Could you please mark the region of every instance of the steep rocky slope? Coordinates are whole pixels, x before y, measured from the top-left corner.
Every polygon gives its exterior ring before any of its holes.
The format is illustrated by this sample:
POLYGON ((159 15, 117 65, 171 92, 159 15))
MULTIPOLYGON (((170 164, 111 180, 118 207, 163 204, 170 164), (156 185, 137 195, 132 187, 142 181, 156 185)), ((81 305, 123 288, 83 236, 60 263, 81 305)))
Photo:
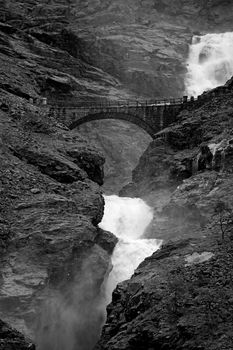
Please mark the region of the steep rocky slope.
POLYGON ((69 7, 66 1, 43 2, 33 1, 12 1, 3 1, 0 11, 1 28, 1 48, 0 52, 1 66, 1 88, 14 93, 19 96, 28 98, 31 97, 35 98, 42 94, 54 99, 58 96, 72 96, 80 99, 111 98, 130 98, 130 94, 121 87, 118 80, 102 70, 93 66, 86 56, 85 51, 85 43, 78 37, 75 34, 69 26, 72 21, 72 16, 69 11, 69 7))
POLYGON ((233 337, 231 328, 233 303, 232 298, 232 264, 233 260, 232 225, 233 206, 232 195, 232 131, 233 95, 232 80, 227 83, 226 89, 219 89, 204 95, 202 100, 192 107, 180 113, 178 123, 162 131, 146 150, 133 174, 134 182, 122 189, 122 194, 142 196, 154 206, 155 214, 153 223, 147 233, 148 237, 161 238, 167 241, 173 239, 141 264, 131 279, 120 284, 113 294, 113 300, 108 309, 108 317, 97 349, 203 349, 232 349, 233 337))
POLYGON ((0 322, 0 349, 3 350, 35 350, 35 346, 27 339, 21 334, 17 331, 13 329, 7 324, 1 321, 0 322))
POLYGON ((222 1, 216 0, 208 1, 164 0, 149 0, 145 1, 137 0, 116 1, 112 0, 94 1, 75 1, 71 6, 73 13, 77 15, 76 21, 78 25, 75 29, 79 36, 85 41, 90 60, 103 69, 118 78, 122 83, 140 96, 149 96, 153 98, 160 96, 182 96, 184 89, 184 76, 186 72, 186 60, 188 53, 188 47, 194 32, 209 32, 228 31, 232 29, 232 4, 230 0, 222 1))
MULTIPOLYGON (((87 91, 94 96, 98 95, 107 96, 112 99, 116 96, 126 98, 128 90, 132 91, 139 96, 169 96, 173 97, 182 95, 184 88, 184 78, 188 48, 193 32, 211 32, 228 31, 232 29, 232 2, 228 0, 194 1, 176 0, 172 2, 165 0, 134 1, 130 0, 116 2, 112 0, 96 1, 82 0, 20 1, 3 0, 2 18, 21 29, 21 36, 30 35, 28 40, 36 46, 33 55, 39 65, 46 66, 49 75, 53 73, 63 77, 63 86, 69 89, 65 82, 70 82, 79 91, 78 96, 87 91), (55 50, 48 50, 48 45, 66 52, 66 56, 59 50, 54 61, 55 50), (45 58, 46 62, 42 62, 41 56, 45 58), (54 67, 62 72, 53 71, 54 67), (66 59, 66 66, 61 65, 66 59), (98 66, 100 69, 92 68, 98 66)), ((49 81, 49 85, 58 83, 49 81)), ((16 46, 20 51, 20 45, 16 46)), ((21 55, 26 53, 21 51, 21 55)))
MULTIPOLYGON (((103 182, 103 169, 104 159, 100 152, 74 131, 72 133, 50 116, 48 108, 41 105, 41 97, 57 98, 62 95, 75 96, 86 99, 109 96, 121 98, 128 94, 120 88, 117 80, 90 64, 83 55, 81 42, 68 28, 67 7, 58 2, 44 8, 49 17, 40 16, 40 2, 2 1, 0 9, 0 163, 0 253, 1 258, 0 279, 0 298, 1 318, 19 330, 32 337, 41 350, 62 346, 69 350, 78 344, 80 348, 86 348, 83 339, 88 329, 89 347, 96 342, 103 315, 100 306, 102 302, 101 286, 110 266, 110 255, 117 240, 112 235, 96 228, 103 215, 104 201, 99 187, 103 182), (91 326, 87 326, 90 315, 93 315, 91 326), (30 97, 38 102, 33 105, 29 102, 30 97), (32 28, 42 32, 29 33, 32 28)), ((12 344, 6 342, 10 333, 4 325, 0 343, 2 347, 11 349, 20 348, 20 343, 12 337, 12 344)), ((22 339, 22 349, 29 348, 29 343, 24 345, 22 339)))
POLYGON ((108 307, 108 318, 99 344, 96 349, 118 350, 123 349, 154 349, 179 350, 183 349, 190 350, 198 349, 205 350, 231 350, 233 345, 232 322, 233 301, 232 296, 232 274, 233 248, 232 241, 228 241, 223 244, 217 244, 218 235, 212 235, 211 239, 193 240, 188 240, 167 245, 147 259, 140 265, 131 279, 120 284, 113 293, 113 301, 108 307))
POLYGON ((133 171, 132 182, 122 189, 121 195, 136 195, 144 198, 154 206, 155 210, 154 226, 153 233, 160 238, 169 237, 174 237, 192 234, 192 230, 200 227, 206 223, 206 219, 210 214, 215 202, 222 196, 228 201, 229 174, 231 170, 232 118, 232 84, 229 80, 229 91, 222 95, 221 90, 217 89, 215 95, 205 94, 202 102, 197 103, 189 110, 185 110, 180 113, 178 123, 158 133, 156 139, 152 141, 147 149, 140 159, 138 166, 133 171), (173 230, 167 230, 170 226, 173 230))
MULTIPOLYGON (((65 127, 49 116, 47 107, 33 106, 26 100, 9 93, 1 93, 0 116, 0 193, 0 250, 1 254, 0 283, 0 297, 1 317, 20 330, 36 339, 40 349, 53 347, 56 338, 59 343, 59 335, 63 334, 61 341, 66 342, 69 337, 75 340, 75 344, 80 342, 86 330, 87 312, 96 316, 92 320, 93 337, 89 336, 90 343, 95 342, 103 315, 99 309, 101 298, 101 285, 110 266, 110 255, 116 242, 114 236, 97 228, 103 214, 104 201, 97 183, 103 183, 103 156, 95 149, 90 147, 88 142, 78 134, 67 131, 65 127), (76 287, 85 285, 89 293, 84 293, 76 287), (56 310, 56 326, 54 331, 54 310, 56 310), (66 336, 62 332, 58 332, 58 328, 66 330, 66 336), (59 303, 60 309, 54 306, 59 303), (70 317, 72 311, 74 318, 70 317), (80 334, 74 330, 79 329, 80 334)), ((4 344, 5 340, 1 340, 0 344, 4 344)))

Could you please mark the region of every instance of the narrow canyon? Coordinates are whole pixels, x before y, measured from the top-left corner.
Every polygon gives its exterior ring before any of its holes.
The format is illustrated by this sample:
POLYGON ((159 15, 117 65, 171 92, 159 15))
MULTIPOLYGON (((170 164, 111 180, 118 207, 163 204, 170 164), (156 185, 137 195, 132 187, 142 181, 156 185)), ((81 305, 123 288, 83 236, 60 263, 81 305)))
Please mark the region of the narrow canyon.
POLYGON ((232 350, 233 346, 233 202, 232 197, 233 167, 233 3, 229 0, 192 1, 188 0, 117 0, 2 0, 0 8, 0 293, 0 350, 232 350))

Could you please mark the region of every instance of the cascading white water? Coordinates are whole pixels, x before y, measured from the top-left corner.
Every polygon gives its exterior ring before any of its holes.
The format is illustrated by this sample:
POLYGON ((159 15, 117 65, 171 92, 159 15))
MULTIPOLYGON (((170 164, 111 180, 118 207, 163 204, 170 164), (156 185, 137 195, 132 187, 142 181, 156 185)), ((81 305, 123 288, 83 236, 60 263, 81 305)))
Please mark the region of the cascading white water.
POLYGON ((233 32, 225 32, 227 33, 215 34, 209 34, 202 36, 194 36, 190 48, 188 63, 188 69, 186 81, 186 91, 189 96, 197 96, 206 91, 221 85, 225 84, 228 79, 232 77, 233 73, 233 32))
POLYGON ((100 225, 101 228, 111 231, 120 239, 114 251, 112 258, 113 268, 109 276, 105 286, 105 294, 99 291, 98 266, 92 264, 97 261, 94 249, 83 262, 76 279, 70 284, 68 289, 61 292, 55 288, 47 291, 47 299, 41 307, 40 315, 36 327, 36 341, 38 350, 88 350, 92 349, 99 337, 102 326, 104 322, 106 309, 107 304, 111 301, 112 292, 118 282, 122 281, 129 278, 133 274, 134 270, 145 257, 150 255, 159 248, 160 242, 154 239, 139 239, 152 219, 153 215, 150 207, 140 199, 122 198, 114 196, 105 196, 105 210, 103 219, 100 225))
POLYGON ((141 262, 159 248, 161 241, 154 239, 142 239, 140 238, 151 221, 153 217, 152 209, 142 200, 137 198, 123 198, 115 195, 105 196, 105 210, 103 219, 99 226, 103 229, 110 231, 116 235, 119 240, 113 253, 112 260, 113 268, 108 278, 106 288, 106 293, 107 303, 111 301, 111 293, 118 283, 131 277, 134 271, 141 262))

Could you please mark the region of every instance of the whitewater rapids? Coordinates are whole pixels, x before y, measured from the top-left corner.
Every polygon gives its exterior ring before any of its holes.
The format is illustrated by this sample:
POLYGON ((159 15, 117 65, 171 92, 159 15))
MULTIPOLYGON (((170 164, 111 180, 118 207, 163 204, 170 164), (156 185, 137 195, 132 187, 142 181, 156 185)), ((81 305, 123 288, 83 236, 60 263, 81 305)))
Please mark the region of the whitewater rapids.
POLYGON ((106 288, 106 292, 107 304, 111 301, 112 292, 118 283, 122 281, 130 278, 134 271, 143 260, 154 252, 160 247, 161 241, 154 239, 145 239, 141 238, 143 234, 153 218, 153 211, 142 199, 136 198, 127 198, 119 197, 115 195, 105 196, 105 207, 104 216, 99 226, 103 229, 110 231, 116 235, 119 240, 113 252, 112 260, 113 268, 108 278, 106 288))
POLYGON ((201 36, 193 36, 192 43, 190 46, 188 61, 188 70, 185 85, 186 83, 186 93, 190 96, 197 96, 204 92, 226 83, 226 81, 232 77, 233 73, 233 32, 225 32, 227 33, 213 34, 209 34, 201 36))

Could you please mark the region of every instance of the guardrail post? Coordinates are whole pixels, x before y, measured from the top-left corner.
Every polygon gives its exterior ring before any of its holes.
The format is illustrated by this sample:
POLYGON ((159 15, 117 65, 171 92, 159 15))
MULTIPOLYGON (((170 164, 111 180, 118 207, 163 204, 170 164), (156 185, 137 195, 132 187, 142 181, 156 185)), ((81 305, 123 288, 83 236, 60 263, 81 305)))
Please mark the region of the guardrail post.
POLYGON ((163 111, 161 111, 160 116, 160 130, 162 130, 164 126, 164 116, 163 111))
POLYGON ((43 97, 41 101, 43 106, 47 105, 47 98, 45 97, 43 97))

